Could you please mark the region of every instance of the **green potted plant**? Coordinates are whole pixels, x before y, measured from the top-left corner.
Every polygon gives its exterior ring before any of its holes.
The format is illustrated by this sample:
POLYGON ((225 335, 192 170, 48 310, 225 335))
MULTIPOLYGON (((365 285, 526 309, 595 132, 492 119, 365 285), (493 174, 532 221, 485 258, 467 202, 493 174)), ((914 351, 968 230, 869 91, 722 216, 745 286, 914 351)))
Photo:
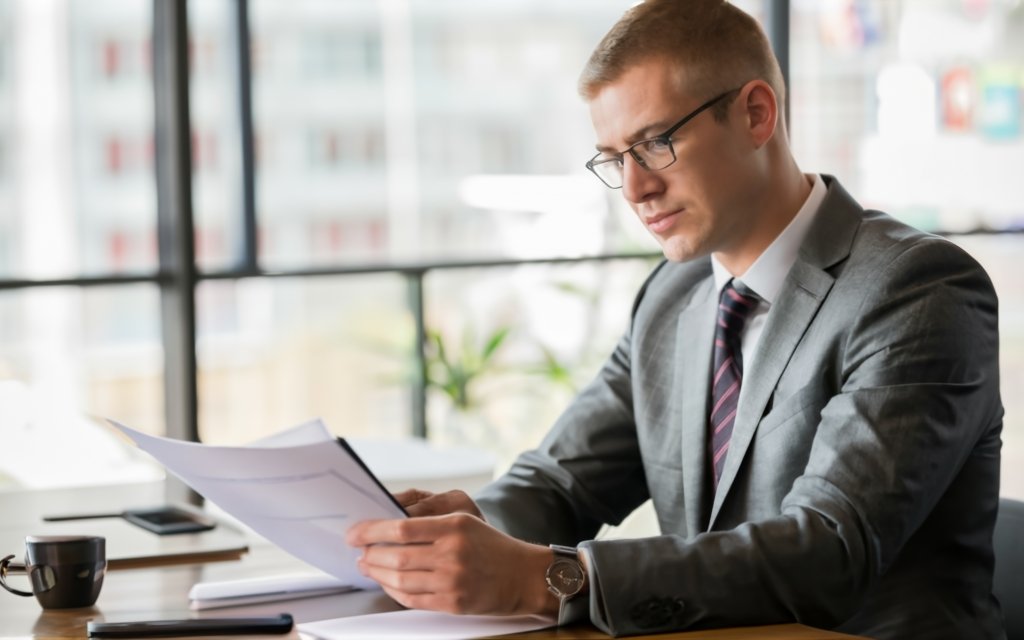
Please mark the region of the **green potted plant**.
POLYGON ((505 326, 495 329, 481 345, 476 342, 473 332, 465 332, 459 349, 455 351, 448 347, 442 333, 428 329, 425 348, 426 362, 426 384, 428 389, 433 388, 442 392, 456 410, 467 412, 478 408, 480 403, 473 391, 474 385, 484 376, 496 373, 501 370, 496 360, 496 356, 509 335, 512 328, 505 326))

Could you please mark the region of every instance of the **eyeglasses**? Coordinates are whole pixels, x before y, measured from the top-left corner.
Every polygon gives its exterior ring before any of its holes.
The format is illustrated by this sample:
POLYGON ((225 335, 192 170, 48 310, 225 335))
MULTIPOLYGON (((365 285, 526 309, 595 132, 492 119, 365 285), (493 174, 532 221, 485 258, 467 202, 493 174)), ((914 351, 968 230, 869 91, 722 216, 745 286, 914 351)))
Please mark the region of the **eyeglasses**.
POLYGON ((741 90, 737 88, 721 94, 702 104, 660 135, 636 142, 622 152, 612 155, 604 155, 600 152, 586 163, 586 168, 592 172, 609 188, 616 189, 623 187, 623 176, 624 156, 628 153, 639 166, 649 171, 657 171, 667 168, 677 160, 671 137, 678 130, 698 115, 728 96, 741 90))

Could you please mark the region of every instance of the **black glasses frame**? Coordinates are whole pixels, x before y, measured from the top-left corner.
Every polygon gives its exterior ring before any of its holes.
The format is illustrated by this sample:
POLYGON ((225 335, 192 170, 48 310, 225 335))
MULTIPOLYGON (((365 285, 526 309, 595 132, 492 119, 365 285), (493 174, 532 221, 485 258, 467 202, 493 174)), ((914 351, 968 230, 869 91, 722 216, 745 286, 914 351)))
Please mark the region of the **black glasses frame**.
POLYGON ((625 154, 629 154, 639 166, 649 171, 655 171, 664 169, 674 164, 677 159, 671 137, 681 128, 697 116, 731 94, 741 91, 742 87, 738 87, 720 94, 703 103, 661 134, 634 143, 620 153, 603 158, 600 151, 592 158, 586 162, 585 166, 604 184, 609 188, 616 189, 622 188, 621 180, 617 186, 611 184, 601 176, 596 167, 612 162, 618 163, 620 167, 620 178, 625 154), (656 141, 666 144, 671 155, 671 160, 666 164, 660 167, 654 168, 649 167, 646 161, 635 149, 637 146, 649 144, 656 141))

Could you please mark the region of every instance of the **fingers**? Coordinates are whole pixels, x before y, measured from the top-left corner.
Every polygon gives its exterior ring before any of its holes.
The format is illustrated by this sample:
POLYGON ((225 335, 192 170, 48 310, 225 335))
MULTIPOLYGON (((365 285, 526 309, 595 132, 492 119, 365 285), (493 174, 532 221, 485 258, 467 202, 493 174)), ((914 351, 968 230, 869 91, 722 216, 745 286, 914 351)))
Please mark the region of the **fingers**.
POLYGON ((455 490, 437 494, 431 492, 415 489, 411 489, 394 494, 395 499, 402 505, 410 516, 417 517, 441 515, 460 512, 472 515, 483 520, 483 516, 474 501, 463 491, 455 490))
POLYGON ((428 609, 453 613, 466 613, 467 590, 457 588, 458 562, 451 560, 447 553, 440 552, 435 545, 417 544, 399 546, 379 545, 366 548, 357 563, 360 573, 378 583, 390 597, 406 607, 428 609))
POLYGON ((381 520, 367 520, 352 526, 346 534, 346 542, 349 546, 358 547, 380 544, 407 545, 432 543, 447 533, 464 528, 469 517, 465 514, 451 514, 446 516, 422 517, 403 519, 381 520))
POLYGON ((437 611, 455 614, 462 614, 467 613, 463 598, 451 594, 421 593, 412 594, 388 587, 383 587, 384 592, 395 601, 407 608, 437 611))
POLYGON ((383 569, 394 571, 419 571, 432 570, 436 565, 438 560, 432 545, 418 544, 414 545, 376 545, 365 548, 358 562, 360 571, 383 569))
POLYGON ((364 569, 364 565, 360 564, 360 570, 368 577, 374 580, 387 590, 409 595, 415 594, 434 593, 438 588, 434 583, 434 573, 429 571, 399 571, 378 567, 369 566, 364 569))
POLYGON ((394 494, 394 497, 403 507, 408 508, 423 500, 427 499, 434 495, 433 493, 416 489, 408 489, 394 494))
POLYGON ((456 490, 437 494, 420 493, 425 495, 418 501, 407 508, 409 515, 414 517, 433 516, 455 513, 465 513, 483 520, 483 516, 474 501, 463 491, 456 490))

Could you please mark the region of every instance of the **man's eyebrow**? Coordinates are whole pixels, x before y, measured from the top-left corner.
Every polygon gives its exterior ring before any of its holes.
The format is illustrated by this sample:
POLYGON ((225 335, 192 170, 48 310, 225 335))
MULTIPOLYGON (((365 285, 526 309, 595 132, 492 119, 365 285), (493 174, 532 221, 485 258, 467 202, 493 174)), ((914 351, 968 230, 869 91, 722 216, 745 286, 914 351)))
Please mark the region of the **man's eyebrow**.
POLYGON ((630 145, 642 140, 647 140, 658 136, 665 132, 671 125, 671 123, 667 124, 662 122, 658 122, 648 125, 625 138, 630 145))
MULTIPOLYGON (((625 141, 627 147, 640 141, 654 138, 665 132, 671 125, 658 122, 657 123, 649 124, 626 137, 625 141)), ((594 147, 600 153, 606 153, 610 155, 621 153, 616 149, 599 144, 594 147)))

